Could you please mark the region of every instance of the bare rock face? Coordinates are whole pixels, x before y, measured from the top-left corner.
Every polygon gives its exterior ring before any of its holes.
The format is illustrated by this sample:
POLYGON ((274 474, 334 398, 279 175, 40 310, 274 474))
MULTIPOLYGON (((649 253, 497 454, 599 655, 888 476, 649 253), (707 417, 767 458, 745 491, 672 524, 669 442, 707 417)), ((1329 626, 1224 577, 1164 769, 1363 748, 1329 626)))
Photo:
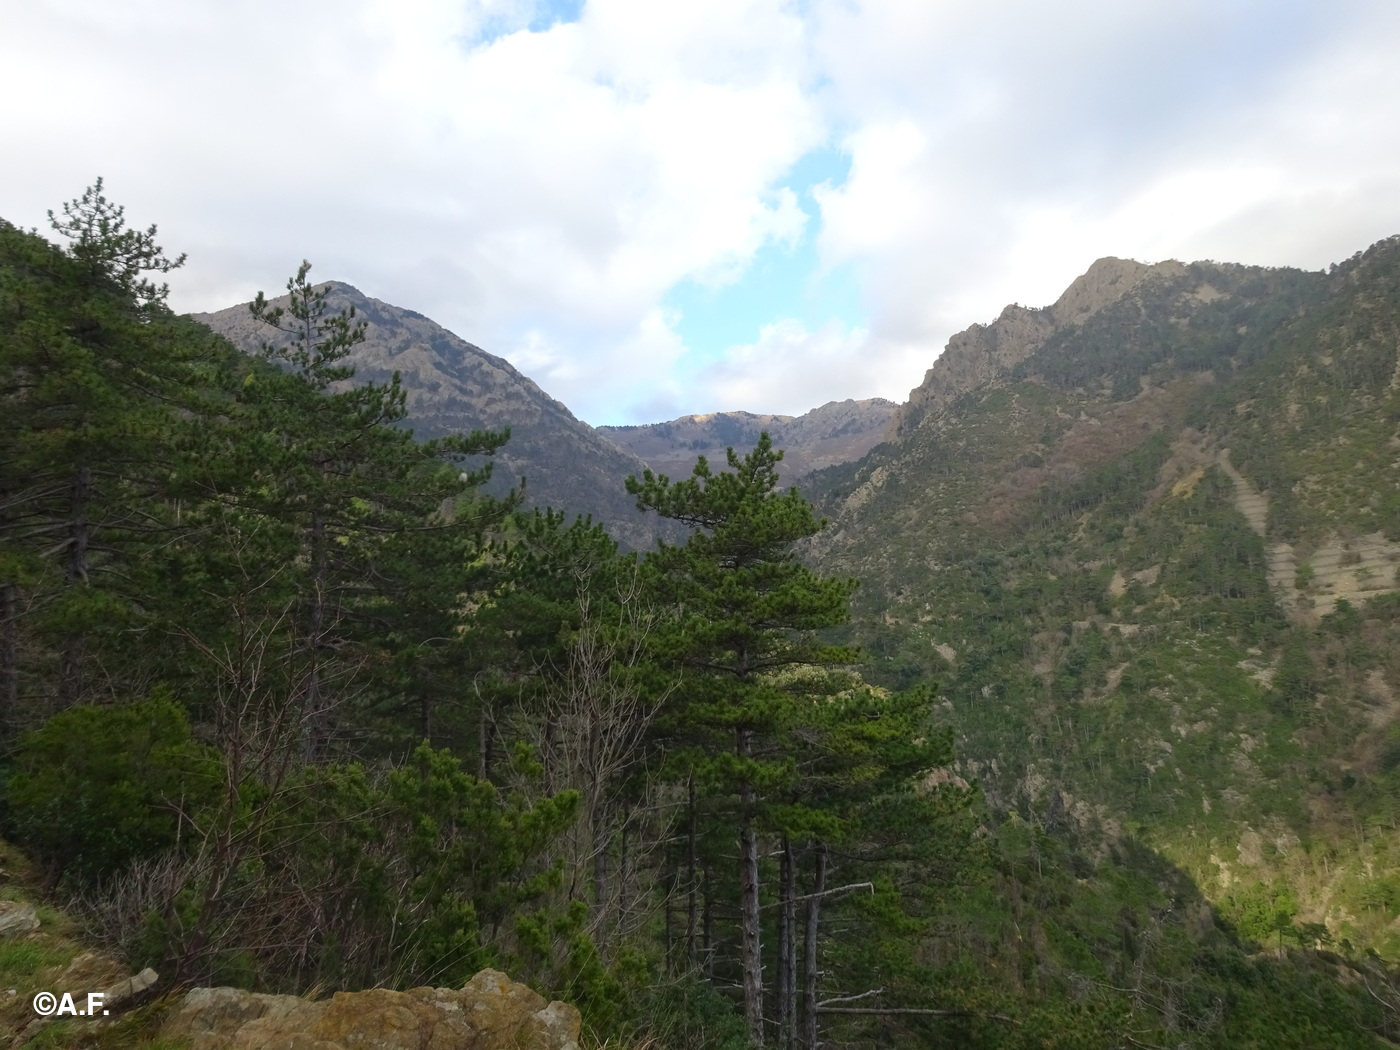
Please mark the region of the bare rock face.
POLYGON ((230 988, 198 988, 189 993, 162 1031, 166 1037, 187 1041, 191 1050, 577 1050, 581 1018, 576 1008, 558 1001, 549 1003, 531 989, 494 970, 482 970, 460 991, 424 987, 402 992, 381 989, 338 993, 330 1000, 315 1002, 293 996, 252 993, 230 988))
POLYGON ((1173 260, 1153 265, 1109 257, 1100 259, 1070 285, 1052 306, 1035 309, 1010 304, 991 325, 976 324, 952 337, 921 383, 895 415, 887 435, 891 440, 905 437, 927 419, 963 395, 994 381, 1037 351, 1058 330, 1083 323, 1103 308, 1123 298, 1150 276, 1171 277, 1185 273, 1184 265, 1173 260))

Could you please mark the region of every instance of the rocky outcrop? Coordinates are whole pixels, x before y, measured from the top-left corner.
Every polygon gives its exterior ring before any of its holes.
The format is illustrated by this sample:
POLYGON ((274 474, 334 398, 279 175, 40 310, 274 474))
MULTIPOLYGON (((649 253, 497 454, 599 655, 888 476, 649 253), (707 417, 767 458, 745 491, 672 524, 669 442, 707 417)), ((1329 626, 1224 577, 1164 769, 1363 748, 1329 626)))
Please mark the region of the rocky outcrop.
POLYGON ((1094 262, 1051 306, 1033 309, 1015 305, 1007 306, 996 320, 987 325, 976 324, 954 336, 893 419, 887 436, 891 439, 905 438, 926 420, 963 395, 997 380, 1038 350, 1058 329, 1081 324, 1105 307, 1123 298, 1150 276, 1174 277, 1186 272, 1186 266, 1173 260, 1152 265, 1107 256, 1094 262))
POLYGON ((192 1050, 577 1050, 581 1018, 576 1008, 558 1001, 549 1003, 531 989, 494 970, 483 970, 461 989, 418 988, 403 992, 380 989, 337 993, 330 1000, 312 1001, 294 996, 253 993, 231 988, 197 988, 187 994, 161 1032, 171 1040, 182 1040, 192 1050))
MULTIPOLYGON (((570 515, 587 514, 606 524, 614 537, 635 548, 649 548, 658 532, 657 518, 640 513, 623 486, 626 477, 646 469, 642 460, 613 444, 507 362, 471 344, 422 315, 372 298, 346 283, 330 282, 327 302, 332 314, 353 307, 358 320, 366 322, 365 338, 351 353, 346 362, 356 369, 355 382, 386 383, 398 371, 407 396, 407 423, 422 438, 510 427, 511 439, 495 457, 493 489, 500 491, 526 477, 528 503, 563 510, 570 515)), ((265 341, 277 342, 278 333, 253 319, 246 304, 213 313, 192 315, 248 353, 257 353, 265 341)), ((286 296, 271 302, 286 307, 286 296)))
POLYGON ((780 473, 784 484, 794 483, 813 470, 859 459, 881 441, 898 407, 892 402, 879 398, 829 402, 800 416, 729 411, 685 416, 667 422, 632 426, 598 427, 598 431, 626 450, 642 458, 653 471, 677 479, 689 476, 699 455, 704 455, 713 466, 723 466, 729 445, 741 452, 754 445, 762 431, 768 432, 775 446, 785 451, 780 473))
POLYGON ((11 937, 20 936, 38 929, 40 925, 35 906, 20 902, 0 901, 0 937, 11 937))

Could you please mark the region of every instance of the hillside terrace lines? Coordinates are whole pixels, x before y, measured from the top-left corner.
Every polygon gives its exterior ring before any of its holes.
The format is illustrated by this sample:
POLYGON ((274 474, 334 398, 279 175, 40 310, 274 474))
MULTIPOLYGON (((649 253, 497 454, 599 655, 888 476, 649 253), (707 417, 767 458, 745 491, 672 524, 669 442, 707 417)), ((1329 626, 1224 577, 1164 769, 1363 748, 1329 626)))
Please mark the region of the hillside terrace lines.
POLYGON ((1400 545, 1388 543, 1382 534, 1374 533, 1348 540, 1334 538, 1317 549, 1306 561, 1314 574, 1315 610, 1320 615, 1334 610, 1337 601, 1344 599, 1355 605, 1382 594, 1395 592, 1400 581, 1400 545))
POLYGON ((1290 613, 1299 608, 1299 595, 1297 587, 1297 561, 1292 547, 1285 543, 1267 544, 1268 497, 1254 488, 1235 468, 1229 458, 1229 449, 1222 449, 1217 458, 1218 467, 1229 477, 1235 488, 1235 505, 1257 535, 1266 542, 1268 562, 1267 576, 1270 587, 1278 597, 1285 610, 1290 613))
POLYGON ((1338 601, 1345 600, 1356 605, 1378 595, 1400 590, 1400 545, 1389 543, 1380 532, 1352 539, 1331 538, 1301 562, 1291 544, 1280 542, 1269 544, 1267 535, 1268 497, 1256 490, 1234 467, 1229 458, 1229 449, 1224 449, 1218 455, 1217 464, 1235 486, 1235 506, 1253 529, 1267 544, 1269 584, 1287 612, 1310 612, 1315 616, 1327 615, 1335 610, 1338 601), (1305 585, 1306 594, 1298 587, 1300 563, 1311 578, 1305 585))

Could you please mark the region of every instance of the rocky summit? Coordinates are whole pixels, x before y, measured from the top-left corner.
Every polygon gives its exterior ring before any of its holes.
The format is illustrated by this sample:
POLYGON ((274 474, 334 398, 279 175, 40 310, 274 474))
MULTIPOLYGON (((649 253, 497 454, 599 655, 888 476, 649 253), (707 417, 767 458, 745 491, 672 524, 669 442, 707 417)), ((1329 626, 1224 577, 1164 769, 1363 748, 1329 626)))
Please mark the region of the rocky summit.
POLYGON ((895 687, 937 677, 944 716, 958 735, 959 774, 977 780, 994 807, 1073 841, 1083 871, 1128 841, 1151 848, 1239 927, 1263 937, 1262 914, 1279 927, 1389 954, 1400 950, 1400 874, 1400 530, 1400 238, 1390 238, 1323 273, 1212 263, 1098 261, 1049 308, 1007 307, 998 319, 954 336, 899 414, 891 440, 858 462, 817 473, 807 488, 833 521, 808 552, 822 570, 860 576, 855 635, 876 657, 878 681, 895 687))

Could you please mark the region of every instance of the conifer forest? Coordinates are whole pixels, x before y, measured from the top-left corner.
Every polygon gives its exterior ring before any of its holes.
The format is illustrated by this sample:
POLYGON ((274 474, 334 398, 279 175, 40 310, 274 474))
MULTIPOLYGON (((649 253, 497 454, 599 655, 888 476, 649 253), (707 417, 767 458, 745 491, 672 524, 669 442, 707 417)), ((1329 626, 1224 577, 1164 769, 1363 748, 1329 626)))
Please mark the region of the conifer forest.
MULTIPOLYGON (((1400 1039, 1400 238, 1319 272, 1202 263, 1147 266, 1075 322, 1018 307, 956 339, 872 452, 789 481, 767 432, 674 478, 649 469, 613 481, 661 539, 641 545, 495 469, 510 428, 415 437, 404 380, 367 381, 350 363, 367 325, 302 266, 240 315, 260 337, 252 350, 169 308, 164 277, 183 263, 106 197, 100 180, 35 232, 0 221, 0 838, 36 901, 64 916, 75 940, 179 986, 222 985, 293 994, 461 984, 491 966, 583 1011, 585 1047, 721 1050, 850 1048, 1383 1047, 1400 1039), (996 365, 969 381, 948 371, 975 351, 996 365), (1011 323, 1041 333, 1012 354, 1011 323)), ((0 982, 18 987, 51 960, 0 940, 0 982)), ((98 1046, 165 1046, 135 1028, 98 1046)))

